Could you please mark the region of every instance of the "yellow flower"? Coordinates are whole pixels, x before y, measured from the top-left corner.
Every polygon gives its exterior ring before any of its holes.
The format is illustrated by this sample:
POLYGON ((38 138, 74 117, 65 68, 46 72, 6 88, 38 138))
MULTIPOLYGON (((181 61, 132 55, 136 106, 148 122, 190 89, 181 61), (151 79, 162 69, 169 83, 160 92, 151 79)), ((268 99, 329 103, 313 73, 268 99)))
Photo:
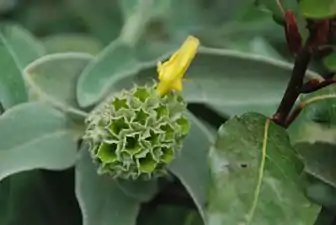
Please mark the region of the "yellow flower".
POLYGON ((162 96, 166 94, 171 90, 182 91, 182 81, 183 77, 195 56, 197 52, 198 47, 200 44, 199 40, 195 37, 189 36, 178 50, 173 54, 169 60, 163 63, 158 62, 157 69, 159 81, 157 88, 157 92, 162 96))

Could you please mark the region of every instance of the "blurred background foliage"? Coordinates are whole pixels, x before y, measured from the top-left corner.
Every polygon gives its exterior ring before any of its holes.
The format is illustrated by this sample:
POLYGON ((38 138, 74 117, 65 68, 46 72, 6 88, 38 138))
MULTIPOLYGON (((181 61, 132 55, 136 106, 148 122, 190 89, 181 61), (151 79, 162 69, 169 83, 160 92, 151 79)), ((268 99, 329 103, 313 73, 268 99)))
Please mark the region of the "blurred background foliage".
MULTIPOLYGON (((176 49, 190 33, 199 38, 203 46, 214 48, 229 49, 284 61, 293 62, 293 58, 288 50, 283 28, 275 22, 281 20, 281 13, 274 1, 262 0, 156 0, 151 8, 147 11, 148 17, 143 34, 133 33, 141 39, 135 43, 137 59, 143 62, 152 62, 176 49)), ((90 53, 96 55, 119 37, 125 34, 125 25, 132 18, 135 0, 0 0, 0 22, 3 30, 7 24, 18 24, 29 31, 38 38, 45 47, 47 53, 54 53, 70 51, 90 53)), ((73 191, 73 169, 63 172, 37 171, 37 175, 43 180, 43 184, 38 181, 30 180, 30 189, 24 188, 17 191, 26 199, 19 201, 5 191, 9 188, 8 177, 2 184, 0 195, 0 200, 6 201, 10 198, 16 203, 11 205, 0 205, 0 215, 7 215, 6 210, 16 211, 20 209, 33 224, 39 224, 40 218, 32 218, 30 210, 41 211, 46 210, 50 207, 56 207, 58 214, 45 216, 53 219, 53 224, 81 224, 80 212, 73 191), (20 202, 33 202, 37 205, 26 204, 16 204, 20 202), (38 198, 34 198, 36 193, 43 194, 38 198)), ((189 205, 185 209, 181 202, 181 210, 175 207, 165 206, 154 209, 150 204, 144 206, 138 219, 141 224, 172 224, 172 216, 176 224, 201 224, 196 210, 190 211, 190 203, 195 210, 194 203, 189 201, 189 205), (147 215, 152 215, 155 209, 155 216, 151 216, 149 220, 147 215)), ((189 109, 210 124, 209 128, 213 131, 231 115, 242 111, 235 108, 226 108, 227 115, 217 114, 218 110, 198 104, 190 104, 189 109)), ((311 69, 326 77, 331 75, 331 71, 336 70, 336 57, 332 55, 325 58, 331 51, 327 51, 315 56, 311 69)), ((305 25, 298 12, 297 0, 287 0, 283 2, 283 7, 292 9, 299 19, 299 24, 302 29, 305 25)), ((11 177, 11 183, 26 183, 25 173, 11 177)), ((254 82, 264 86, 269 85, 263 79, 264 73, 254 82)), ((258 106, 246 104, 243 109, 258 110, 258 106)), ((7 224, 1 220, 11 220, 16 225, 14 216, 10 219, 0 216, 0 224, 7 224)), ((274 111, 276 105, 268 110, 262 112, 271 115, 274 111)), ((245 82, 250 79, 243 79, 239 88, 244 88, 245 82)), ((214 65, 220 65, 220 59, 213 61, 214 65)), ((284 90, 286 86, 279 86, 278 89, 284 90)), ((221 66, 215 72, 222 70, 221 66)), ((248 70, 245 77, 249 76, 248 70)))
MULTIPOLYGON (((255 0, 222 1, 218 0, 165 0, 156 2, 150 20, 146 26, 146 31, 142 41, 150 45, 154 51, 164 51, 172 44, 181 42, 187 34, 192 34, 200 38, 204 46, 222 48, 237 49, 243 51, 270 54, 276 57, 289 56, 286 50, 284 34, 281 27, 275 24, 272 17, 272 13, 261 6, 257 7, 255 0)), ((63 46, 65 39, 69 42, 62 48, 74 48, 81 44, 87 47, 85 51, 95 52, 118 37, 120 33, 128 13, 127 4, 132 5, 132 0, 95 1, 91 0, 1 0, 0 5, 1 18, 2 22, 12 21, 17 22, 43 40, 51 51, 57 51, 57 47, 50 45, 51 41, 63 46), (83 42, 78 43, 78 35, 83 42)), ((143 43, 138 46, 143 47, 143 43)))
MULTIPOLYGON (((287 61, 293 61, 287 49, 283 28, 274 22, 281 17, 281 12, 275 1, 251 0, 237 0, 233 1, 225 0, 163 0, 155 2, 151 8, 150 17, 140 41, 137 43, 139 58, 146 60, 154 59, 161 55, 174 49, 188 34, 192 34, 200 38, 203 46, 218 48, 232 49, 252 53, 265 55, 270 57, 287 61)), ((18 23, 38 37, 43 41, 49 53, 59 52, 67 50, 78 50, 96 54, 114 40, 118 38, 127 19, 132 13, 135 0, 116 0, 106 1, 100 0, 96 1, 90 0, 1 0, 0 5, 1 23, 13 22, 18 23)), ((304 25, 298 11, 297 1, 293 0, 282 1, 285 9, 292 9, 297 16, 302 32, 304 25)), ((326 73, 323 65, 318 63, 314 66, 326 73)))

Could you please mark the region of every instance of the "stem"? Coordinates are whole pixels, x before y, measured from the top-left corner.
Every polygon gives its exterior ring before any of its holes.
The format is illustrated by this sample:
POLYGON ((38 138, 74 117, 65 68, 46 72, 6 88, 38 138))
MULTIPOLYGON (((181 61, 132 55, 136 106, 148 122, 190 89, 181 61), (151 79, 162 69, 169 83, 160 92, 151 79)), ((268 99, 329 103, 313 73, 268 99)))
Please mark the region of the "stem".
POLYGON ((320 82, 315 80, 310 81, 312 82, 306 82, 308 83, 304 84, 301 90, 301 93, 306 93, 304 94, 310 93, 316 91, 320 89, 336 83, 336 80, 334 79, 327 79, 320 82), (317 82, 319 83, 314 83, 317 82))
POLYGON ((301 89, 303 85, 304 76, 311 58, 311 51, 308 45, 308 41, 302 49, 301 49, 296 58, 289 83, 288 84, 285 93, 279 106, 276 112, 273 117, 273 121, 277 123, 277 124, 281 126, 285 126, 286 120, 296 101, 301 92, 301 89))

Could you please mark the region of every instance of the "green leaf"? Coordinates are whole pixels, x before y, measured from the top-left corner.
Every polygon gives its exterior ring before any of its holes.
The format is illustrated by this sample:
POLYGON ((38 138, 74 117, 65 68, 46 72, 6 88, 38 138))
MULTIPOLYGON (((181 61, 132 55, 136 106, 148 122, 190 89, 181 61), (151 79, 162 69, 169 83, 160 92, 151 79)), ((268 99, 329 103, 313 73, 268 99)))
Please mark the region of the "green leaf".
POLYGON ((139 201, 144 202, 146 202, 150 200, 158 193, 159 189, 158 184, 156 179, 147 181, 139 180, 129 180, 119 179, 118 178, 117 183, 123 192, 127 195, 131 197, 133 197, 139 201))
POLYGON ((335 70, 336 72, 336 53, 334 52, 330 54, 323 59, 323 62, 324 64, 329 70, 334 72, 335 70))
POLYGON ((336 145, 331 143, 321 142, 318 141, 313 143, 303 142, 295 144, 295 148, 303 158, 305 166, 305 172, 311 175, 336 188, 336 167, 334 162, 336 157, 336 145))
MULTIPOLYGON (((44 171, 34 170, 32 171, 28 171, 16 174, 6 178, 0 184, 0 195, 6 195, 7 199, 2 201, 1 200, 1 205, 5 208, 0 211, 0 224, 3 225, 17 224, 34 225, 43 225, 47 224, 52 225, 57 225, 61 224, 66 225, 77 225, 81 224, 78 215, 80 215, 75 205, 70 203, 63 189, 55 192, 51 186, 50 180, 47 180, 44 171), (58 194, 61 190, 62 192, 58 194)), ((62 183, 63 187, 66 184, 62 183)))
POLYGON ((77 92, 77 96, 80 107, 85 107, 94 104, 108 92, 111 85, 114 81, 135 73, 139 70, 139 65, 136 59, 134 58, 133 49, 124 43, 118 40, 113 42, 85 68, 78 81, 77 92))
POLYGON ((24 74, 25 79, 30 89, 31 98, 35 100, 41 100, 46 101, 55 106, 59 107, 63 110, 72 112, 81 115, 84 113, 77 109, 79 108, 76 97, 76 89, 77 81, 82 71, 85 67, 93 58, 90 54, 82 53, 58 53, 56 54, 47 55, 33 62, 25 69, 24 74))
POLYGON ((209 154, 209 161, 211 169, 212 180, 207 211, 208 224, 264 224, 313 224, 319 210, 305 198, 299 185, 300 176, 303 166, 291 145, 286 130, 278 126, 266 117, 256 113, 247 113, 240 117, 234 117, 220 127, 217 139, 209 154))
POLYGON ((205 220, 205 207, 207 200, 207 195, 208 187, 210 176, 209 169, 207 163, 207 159, 208 149, 212 140, 212 135, 202 123, 194 116, 190 113, 188 113, 189 120, 191 123, 191 130, 184 142, 181 154, 177 156, 177 158, 173 160, 169 167, 170 171, 180 180, 193 199, 203 219, 205 220))
POLYGON ((65 115, 60 112, 41 103, 26 103, 15 107, 5 112, 0 118, 0 180, 12 174, 23 171, 41 168, 52 170, 63 170, 73 165, 76 158, 76 138, 72 129, 65 115))
POLYGON ((25 88, 21 73, 19 61, 12 48, 9 44, 9 41, 3 36, 5 35, 0 35, 0 68, 7 68, 3 72, 0 77, 0 100, 5 109, 7 109, 18 104, 26 101, 27 97, 25 88))
POLYGON ((324 0, 320 1, 312 0, 300 0, 299 6, 301 12, 305 17, 313 19, 323 19, 332 17, 336 15, 336 0, 324 0))
POLYGON ((309 94, 301 96, 300 101, 303 108, 298 117, 294 122, 289 128, 292 143, 303 142, 309 142, 313 143, 317 141, 321 141, 329 143, 336 143, 336 132, 335 134, 336 116, 334 106, 336 103, 336 87, 334 84, 309 94))
MULTIPOLYGON (((195 60, 192 64, 186 77, 190 80, 184 84, 183 96, 190 102, 197 103, 212 103, 210 104, 225 106, 244 104, 257 104, 261 106, 267 106, 280 101, 283 94, 284 87, 286 87, 292 68, 292 64, 273 59, 268 58, 261 56, 226 50, 203 48, 197 56, 195 60), (207 78, 205 80, 205 73, 207 78)), ((306 73, 308 77, 318 77, 318 75, 310 71, 306 73)))
POLYGON ((97 173, 97 168, 90 157, 88 149, 84 146, 80 152, 80 157, 76 165, 76 195, 82 211, 83 219, 83 225, 135 225, 140 205, 140 202, 131 197, 127 196, 120 188, 116 181, 114 181, 111 177, 105 176, 99 176, 97 173))
POLYGON ((17 25, 11 24, 5 24, 1 26, 0 43, 0 67, 4 68, 0 77, 0 100, 3 105, 5 109, 7 109, 18 104, 27 101, 27 96, 24 83, 21 72, 26 65, 30 62, 34 60, 44 54, 43 48, 40 44, 28 31, 17 25))
POLYGON ((20 69, 22 69, 37 58, 42 57, 45 53, 44 47, 29 31, 17 24, 6 23, 1 27, 2 33, 2 38, 4 38, 5 46, 6 44, 9 51, 10 51, 15 61, 18 65, 20 69))
POLYGON ((94 55, 98 54, 103 48, 104 47, 102 43, 98 40, 93 37, 89 36, 82 35, 76 34, 58 34, 60 35, 55 35, 48 37, 43 40, 44 45, 48 53, 52 53, 73 52, 79 52, 88 53, 94 55))

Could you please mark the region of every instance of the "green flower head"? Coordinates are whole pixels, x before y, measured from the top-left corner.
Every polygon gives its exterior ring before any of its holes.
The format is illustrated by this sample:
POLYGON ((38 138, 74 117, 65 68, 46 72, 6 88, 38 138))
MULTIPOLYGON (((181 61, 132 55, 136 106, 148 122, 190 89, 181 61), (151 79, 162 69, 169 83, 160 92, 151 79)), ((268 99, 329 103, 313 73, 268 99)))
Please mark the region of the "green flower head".
POLYGON ((151 86, 139 86, 135 85, 131 90, 121 92, 105 101, 96 109, 90 114, 86 121, 87 125, 87 129, 83 139, 90 144, 91 156, 99 166, 98 170, 100 174, 109 174, 116 178, 133 179, 141 178, 146 179, 165 175, 167 172, 167 166, 174 158, 182 146, 183 140, 189 132, 190 125, 187 119, 183 114, 186 109, 186 105, 181 96, 175 92, 171 92, 163 96, 159 95, 156 90, 157 84, 151 86))

